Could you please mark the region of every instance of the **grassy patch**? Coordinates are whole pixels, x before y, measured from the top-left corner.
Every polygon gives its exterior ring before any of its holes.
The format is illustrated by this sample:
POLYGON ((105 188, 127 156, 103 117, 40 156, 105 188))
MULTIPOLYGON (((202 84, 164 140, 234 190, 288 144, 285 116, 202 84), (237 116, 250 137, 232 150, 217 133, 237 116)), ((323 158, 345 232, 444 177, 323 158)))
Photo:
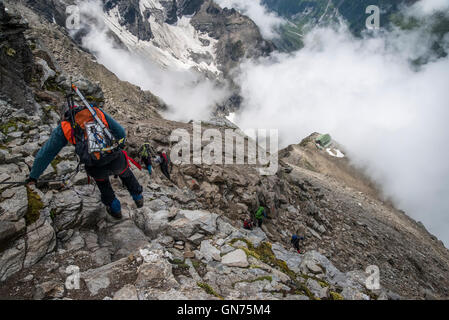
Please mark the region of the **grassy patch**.
POLYGON ((27 188, 28 208, 25 216, 26 224, 26 225, 30 225, 39 219, 40 215, 40 210, 42 210, 44 206, 44 205, 39 195, 31 190, 28 186, 27 188))
POLYGON ((191 259, 192 264, 197 273, 202 277, 204 277, 207 272, 206 264, 196 259, 191 259))
POLYGON ((66 93, 66 91, 60 86, 56 83, 55 78, 54 76, 53 78, 46 79, 48 80, 44 83, 45 90, 53 92, 59 92, 65 95, 66 93))
POLYGON ((0 130, 3 134, 7 135, 11 127, 15 129, 12 131, 17 131, 19 128, 18 124, 20 123, 24 125, 24 128, 21 129, 22 131, 27 132, 29 131, 29 128, 26 128, 33 124, 32 121, 28 120, 24 118, 12 118, 14 119, 9 119, 7 122, 0 124, 0 130))
POLYGON ((231 245, 240 240, 247 244, 248 248, 242 247, 240 248, 246 252, 246 254, 252 256, 261 261, 273 267, 277 267, 284 273, 288 275, 291 279, 296 280, 296 274, 290 269, 288 267, 285 261, 280 260, 276 258, 272 250, 271 244, 267 242, 262 242, 256 249, 254 246, 249 240, 242 238, 237 238, 230 241, 231 245))
POLYGON ((14 132, 15 131, 18 129, 17 122, 16 120, 10 119, 9 121, 5 123, 0 125, 0 130, 4 135, 8 134, 10 128, 14 128, 14 132))
POLYGON ((336 292, 332 291, 330 291, 330 296, 331 300, 344 300, 343 296, 340 294, 336 292))
POLYGON ((189 265, 186 264, 184 260, 178 259, 173 259, 175 260, 170 260, 170 263, 175 265, 179 268, 189 269, 190 268, 189 265))
POLYGON ((371 300, 377 300, 379 296, 376 294, 370 291, 366 290, 364 293, 369 296, 371 300))
POLYGON ((311 279, 317 281, 319 285, 323 288, 326 287, 330 287, 330 284, 326 282, 319 278, 312 276, 304 274, 300 274, 302 275, 300 276, 306 280, 311 279))
POLYGON ((52 220, 53 221, 55 219, 56 215, 56 209, 52 208, 50 212, 50 217, 52 220))
POLYGON ((54 105, 49 105, 47 106, 46 106, 43 108, 44 112, 48 114, 49 113, 52 111, 56 112, 58 111, 58 107, 54 105))
POLYGON ((87 101, 88 101, 92 104, 100 105, 100 104, 104 102, 104 99, 103 98, 99 98, 92 96, 86 96, 87 101))
POLYGON ((320 299, 314 296, 314 295, 305 284, 298 284, 297 282, 297 286, 298 288, 299 289, 295 290, 295 294, 304 295, 308 297, 312 300, 320 300, 320 299))
POLYGON ((53 160, 51 161, 51 165, 56 172, 57 170, 57 165, 64 160, 58 156, 53 160))
POLYGON ((211 295, 213 295, 217 297, 218 298, 223 300, 223 297, 222 297, 217 293, 215 291, 211 286, 206 283, 201 282, 197 282, 197 285, 201 288, 207 293, 211 295))

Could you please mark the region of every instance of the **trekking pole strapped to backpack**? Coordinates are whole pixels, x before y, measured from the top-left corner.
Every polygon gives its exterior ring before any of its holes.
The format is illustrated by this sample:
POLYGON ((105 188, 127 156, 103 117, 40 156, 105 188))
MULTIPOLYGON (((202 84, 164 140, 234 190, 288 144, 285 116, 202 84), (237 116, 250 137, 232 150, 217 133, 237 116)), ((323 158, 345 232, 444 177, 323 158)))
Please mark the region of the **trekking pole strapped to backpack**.
POLYGON ((94 119, 105 133, 111 141, 115 141, 115 139, 112 134, 109 130, 99 118, 96 112, 87 101, 79 90, 74 83, 73 85, 72 83, 72 89, 75 91, 92 115, 94 119))

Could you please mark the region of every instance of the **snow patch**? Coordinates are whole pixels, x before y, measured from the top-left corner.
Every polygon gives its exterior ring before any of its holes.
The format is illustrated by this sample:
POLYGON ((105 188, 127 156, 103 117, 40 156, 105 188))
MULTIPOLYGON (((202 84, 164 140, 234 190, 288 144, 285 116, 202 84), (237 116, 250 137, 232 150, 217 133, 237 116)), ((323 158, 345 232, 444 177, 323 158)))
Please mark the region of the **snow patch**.
POLYGON ((345 157, 345 155, 339 150, 335 148, 326 148, 327 153, 332 156, 334 157, 341 158, 345 157))
MULTIPOLYGON (((140 40, 120 24, 120 15, 118 8, 114 8, 104 15, 105 24, 111 29, 130 50, 150 59, 163 67, 167 67, 175 69, 187 70, 192 68, 202 72, 207 72, 219 77, 220 73, 217 64, 217 58, 215 46, 218 40, 212 38, 205 34, 200 33, 190 24, 191 18, 185 16, 179 19, 176 24, 172 25, 163 22, 159 22, 156 17, 150 16, 148 20, 150 22, 151 28, 154 38, 149 41, 144 41, 140 40)), ((140 0, 141 10, 145 11, 145 8, 153 7, 157 7, 158 1, 148 0, 140 0)))
POLYGON ((226 119, 234 123, 235 117, 236 117, 235 113, 230 113, 227 117, 226 115, 226 119))

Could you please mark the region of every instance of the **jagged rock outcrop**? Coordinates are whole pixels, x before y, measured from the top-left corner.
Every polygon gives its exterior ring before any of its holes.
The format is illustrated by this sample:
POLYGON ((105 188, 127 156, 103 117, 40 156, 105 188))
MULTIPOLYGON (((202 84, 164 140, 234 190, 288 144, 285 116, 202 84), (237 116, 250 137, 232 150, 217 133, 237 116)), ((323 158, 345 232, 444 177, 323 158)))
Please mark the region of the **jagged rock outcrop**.
POLYGON ((27 86, 32 80, 32 72, 33 58, 31 50, 27 44, 23 33, 27 28, 27 24, 20 15, 10 15, 5 10, 4 4, 0 2, 0 41, 1 45, 0 52, 0 92, 2 99, 6 98, 6 92, 15 98, 11 102, 22 107, 25 111, 29 111, 33 110, 33 101, 31 92, 27 86))

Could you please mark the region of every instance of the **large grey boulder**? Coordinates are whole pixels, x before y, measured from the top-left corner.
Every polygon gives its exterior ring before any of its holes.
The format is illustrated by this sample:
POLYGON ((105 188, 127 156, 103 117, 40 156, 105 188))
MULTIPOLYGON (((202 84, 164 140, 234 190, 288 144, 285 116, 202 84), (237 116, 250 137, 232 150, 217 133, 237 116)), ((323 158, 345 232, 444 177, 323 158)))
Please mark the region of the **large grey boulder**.
POLYGON ((327 298, 329 294, 329 288, 325 286, 326 287, 322 287, 316 280, 312 279, 309 278, 306 283, 307 288, 311 291, 314 296, 320 299, 327 298))
POLYGON ((138 300, 137 290, 135 286, 131 284, 128 284, 126 285, 114 294, 113 299, 114 300, 138 300))
POLYGON ((302 257, 302 261, 300 265, 300 271, 306 274, 310 273, 315 274, 323 274, 323 279, 329 283, 336 286, 344 288, 344 287, 348 287, 357 289, 361 289, 361 285, 353 280, 353 279, 337 269, 329 260, 329 259, 322 255, 318 252, 314 250, 305 253, 302 257))
POLYGON ((24 268, 30 267, 36 263, 41 259, 48 253, 54 250, 56 243, 56 237, 55 232, 51 224, 49 219, 42 215, 37 222, 27 227, 27 237, 26 235, 27 250, 24 263, 24 268))
POLYGON ((67 174, 70 173, 75 172, 76 169, 78 164, 76 161, 65 160, 60 162, 56 165, 56 168, 58 176, 62 176, 67 174))
POLYGON ((191 221, 185 218, 179 218, 169 223, 167 231, 167 235, 179 240, 183 240, 185 241, 196 232, 196 228, 197 229, 195 225, 191 223, 191 221))
POLYGON ((22 237, 15 242, 8 248, 0 253, 0 281, 4 281, 9 277, 22 269, 24 259, 25 259, 26 246, 25 241, 22 237))
POLYGON ((72 229, 79 224, 80 213, 82 208, 82 200, 80 196, 73 190, 68 190, 56 193, 55 197, 54 197, 52 206, 54 211, 54 227, 57 232, 68 229, 72 229))
POLYGON ((16 222, 4 221, 0 220, 0 243, 5 244, 10 240, 21 235, 25 232, 26 226, 25 219, 20 219, 20 220, 16 222))
POLYGON ((223 256, 221 261, 223 265, 231 267, 238 267, 245 268, 249 265, 246 253, 241 249, 237 249, 223 256))
POLYGON ((199 210, 180 210, 177 217, 186 219, 196 226, 200 229, 210 234, 215 233, 217 226, 217 219, 218 215, 217 214, 199 210))
POLYGON ((28 207, 28 200, 27 191, 25 187, 21 186, 20 187, 10 188, 2 192, 1 198, 6 199, 0 203, 0 210, 2 213, 0 217, 0 221, 11 221, 15 222, 19 220, 24 217, 28 207))
POLYGON ((106 237, 113 245, 116 251, 114 255, 115 258, 119 258, 124 257, 135 251, 141 247, 145 246, 150 242, 143 232, 143 231, 138 228, 133 221, 129 220, 124 221, 115 225, 111 228, 106 230, 106 237))
POLYGON ((159 234, 164 234, 169 225, 169 221, 176 215, 176 212, 165 210, 161 210, 154 213, 150 208, 145 207, 136 211, 134 218, 136 223, 145 233, 145 234, 153 239, 157 238, 159 234))
POLYGON ((139 266, 138 271, 137 278, 135 282, 136 287, 141 290, 148 290, 155 289, 159 291, 168 291, 173 288, 178 288, 179 286, 172 272, 172 265, 168 262, 166 253, 162 250, 156 249, 157 250, 141 249, 140 252, 144 260, 143 264, 139 266))
POLYGON ((156 211, 167 210, 168 208, 167 204, 162 200, 161 199, 157 199, 149 202, 146 206, 152 210, 152 211, 156 211))
POLYGON ((293 272, 298 273, 300 272, 300 268, 299 267, 301 263, 302 260, 300 255, 296 252, 287 251, 284 247, 277 243, 273 243, 275 244, 272 244, 272 250, 276 258, 280 260, 285 261, 290 270, 295 271, 293 272))
POLYGON ((128 258, 123 258, 121 259, 101 267, 94 269, 90 269, 80 274, 81 279, 83 279, 86 284, 89 291, 92 296, 97 295, 101 290, 109 287, 111 283, 112 277, 122 273, 126 266, 128 262, 128 258))
POLYGON ((36 286, 33 297, 33 299, 38 300, 56 298, 56 299, 61 298, 64 296, 65 290, 64 286, 62 283, 52 280, 51 281, 47 281, 36 286))

